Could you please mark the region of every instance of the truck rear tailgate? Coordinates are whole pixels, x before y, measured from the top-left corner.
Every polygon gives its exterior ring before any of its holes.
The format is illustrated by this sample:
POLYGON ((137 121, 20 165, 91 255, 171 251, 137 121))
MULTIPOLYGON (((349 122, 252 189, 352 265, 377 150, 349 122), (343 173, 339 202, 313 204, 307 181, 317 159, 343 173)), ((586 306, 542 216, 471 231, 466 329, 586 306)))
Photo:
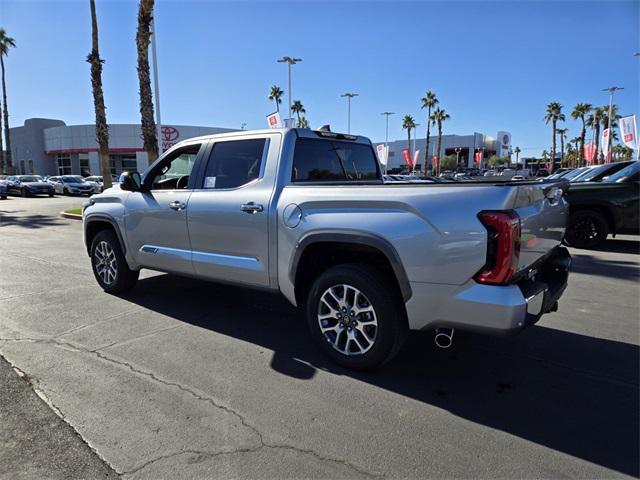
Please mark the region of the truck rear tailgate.
POLYGON ((561 243, 564 234, 568 213, 568 204, 564 195, 568 187, 568 183, 535 183, 519 184, 513 208, 521 219, 521 245, 518 269, 520 271, 527 268, 561 243))

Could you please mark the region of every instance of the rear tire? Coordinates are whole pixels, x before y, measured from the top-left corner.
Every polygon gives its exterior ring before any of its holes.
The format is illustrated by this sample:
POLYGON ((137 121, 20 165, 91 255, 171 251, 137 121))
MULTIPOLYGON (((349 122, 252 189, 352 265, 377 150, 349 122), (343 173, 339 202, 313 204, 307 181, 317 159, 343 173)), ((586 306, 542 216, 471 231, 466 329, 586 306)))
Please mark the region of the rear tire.
POLYGON ((408 333, 408 326, 402 306, 396 294, 396 289, 378 270, 363 264, 346 264, 330 268, 319 276, 311 287, 307 301, 307 320, 312 336, 326 355, 343 367, 360 370, 378 367, 392 359, 400 349, 408 333))
POLYGON ((123 253, 118 239, 112 230, 102 230, 93 239, 90 251, 92 268, 95 278, 103 290, 109 293, 119 293, 129 290, 135 286, 139 276, 139 271, 131 270, 128 265, 123 253))
POLYGON ((570 214, 565 235, 565 240, 568 245, 578 248, 593 248, 602 244, 606 239, 609 232, 609 227, 606 219, 601 213, 591 210, 580 210, 570 214))

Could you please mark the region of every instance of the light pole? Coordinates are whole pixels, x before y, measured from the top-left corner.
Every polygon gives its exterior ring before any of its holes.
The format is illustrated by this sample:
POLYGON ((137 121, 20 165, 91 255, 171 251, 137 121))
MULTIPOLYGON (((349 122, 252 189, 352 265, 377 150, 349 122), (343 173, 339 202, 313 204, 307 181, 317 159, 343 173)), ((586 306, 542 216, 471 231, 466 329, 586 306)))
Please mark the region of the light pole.
MULTIPOLYGON (((162 126, 160 108, 159 88, 158 77, 157 57, 156 50, 156 41, 157 33, 155 23, 155 19, 154 17, 151 24, 151 39, 152 57, 154 81, 154 85, 156 120, 157 137, 158 155, 162 155, 163 151, 162 136, 162 126)), ((155 17, 155 11, 153 16, 155 17)))
POLYGON ((350 114, 351 110, 350 106, 351 104, 351 100, 354 96, 355 97, 360 95, 356 93, 350 93, 348 92, 343 94, 342 93, 341 97, 347 97, 348 101, 348 134, 350 134, 350 114))
MULTIPOLYGON (((417 128, 417 127, 421 125, 417 123, 414 123, 414 128, 413 126, 414 131, 413 146, 413 150, 412 155, 414 155, 415 157, 416 147, 417 128)), ((414 165, 414 171, 415 169, 415 163, 414 165)))
POLYGON ((462 149, 460 147, 456 147, 455 149, 456 155, 456 169, 459 169, 459 155, 462 149))
POLYGON ((613 96, 615 91, 621 90, 625 89, 622 87, 612 86, 607 88, 603 89, 603 91, 608 91, 610 95, 609 107, 608 116, 608 124, 607 128, 608 132, 607 141, 607 152, 605 160, 604 158, 604 163, 608 163, 607 160, 611 152, 611 142, 612 134, 611 130, 612 120, 613 96))
POLYGON ((387 164, 385 164, 384 168, 384 172, 386 175, 388 160, 388 134, 389 120, 389 116, 395 114, 395 112, 391 112, 387 111, 379 114, 386 116, 386 120, 385 141, 385 155, 387 156, 386 160, 387 164))
POLYGON ((288 63, 288 118, 287 127, 291 126, 291 116, 292 94, 291 68, 291 66, 302 61, 301 58, 290 57, 288 56, 284 56, 276 62, 280 63, 288 63))

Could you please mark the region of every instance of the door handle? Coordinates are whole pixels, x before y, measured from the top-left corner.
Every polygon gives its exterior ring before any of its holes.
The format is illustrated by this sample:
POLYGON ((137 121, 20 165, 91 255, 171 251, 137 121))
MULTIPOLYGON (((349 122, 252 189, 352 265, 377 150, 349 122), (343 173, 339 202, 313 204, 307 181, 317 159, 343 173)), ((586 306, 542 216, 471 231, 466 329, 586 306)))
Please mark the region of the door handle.
POLYGON ((241 205, 240 210, 247 213, 253 214, 258 213, 263 211, 263 205, 259 204, 255 204, 254 202, 249 202, 249 203, 241 205))
POLYGON ((168 205, 171 209, 179 211, 184 209, 186 206, 185 204, 177 200, 172 202, 168 205))

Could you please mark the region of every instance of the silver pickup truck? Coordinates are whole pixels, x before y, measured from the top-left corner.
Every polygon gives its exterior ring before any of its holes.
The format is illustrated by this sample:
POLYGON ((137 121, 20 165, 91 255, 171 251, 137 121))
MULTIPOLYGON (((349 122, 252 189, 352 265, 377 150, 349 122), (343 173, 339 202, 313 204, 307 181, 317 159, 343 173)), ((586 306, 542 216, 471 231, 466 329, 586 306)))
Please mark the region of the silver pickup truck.
POLYGON ((141 268, 280 292, 294 305, 304 309, 311 334, 334 361, 349 368, 372 368, 389 360, 400 348, 409 330, 434 329, 438 346, 450 346, 455 328, 498 335, 517 331, 536 322, 543 314, 557 309, 557 303, 567 284, 570 256, 561 245, 567 214, 564 185, 533 182, 483 183, 384 184, 374 148, 367 138, 336 133, 327 130, 285 129, 221 134, 190 139, 173 146, 142 174, 124 172, 119 187, 91 197, 84 207, 84 239, 97 282, 106 292, 121 292, 135 286, 141 268))

